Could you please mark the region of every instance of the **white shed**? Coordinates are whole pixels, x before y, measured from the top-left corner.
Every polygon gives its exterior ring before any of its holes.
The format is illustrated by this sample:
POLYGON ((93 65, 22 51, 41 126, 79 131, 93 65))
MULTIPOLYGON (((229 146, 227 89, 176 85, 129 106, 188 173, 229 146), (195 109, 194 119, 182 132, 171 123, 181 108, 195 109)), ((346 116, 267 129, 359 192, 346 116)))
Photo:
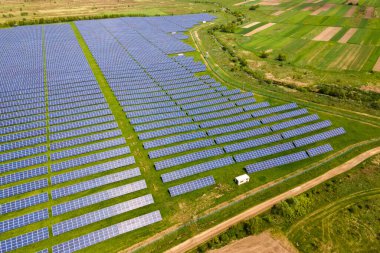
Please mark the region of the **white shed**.
POLYGON ((245 174, 235 177, 234 181, 239 185, 249 182, 250 178, 247 174, 245 174))

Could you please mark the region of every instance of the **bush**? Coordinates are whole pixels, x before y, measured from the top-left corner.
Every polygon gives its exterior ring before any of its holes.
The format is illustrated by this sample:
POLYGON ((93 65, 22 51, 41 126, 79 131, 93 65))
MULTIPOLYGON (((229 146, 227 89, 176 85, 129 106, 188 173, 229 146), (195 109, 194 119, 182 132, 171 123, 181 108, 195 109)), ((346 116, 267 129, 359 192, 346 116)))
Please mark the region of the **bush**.
POLYGON ((281 61, 281 62, 286 61, 286 55, 282 54, 279 54, 276 58, 276 60, 281 61))
POLYGON ((259 8, 259 5, 253 5, 249 7, 249 10, 255 10, 259 8))
POLYGON ((264 59, 269 57, 269 53, 268 53, 265 51, 261 51, 259 55, 259 57, 264 59))

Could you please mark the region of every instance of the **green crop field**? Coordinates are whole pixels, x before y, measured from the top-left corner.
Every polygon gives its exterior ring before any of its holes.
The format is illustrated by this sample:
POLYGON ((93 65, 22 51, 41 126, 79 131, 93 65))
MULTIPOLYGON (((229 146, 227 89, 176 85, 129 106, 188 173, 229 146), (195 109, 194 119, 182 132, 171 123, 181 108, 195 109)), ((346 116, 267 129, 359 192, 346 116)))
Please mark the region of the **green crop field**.
MULTIPOLYGON (((70 31, 95 77, 109 109, 126 144, 102 149, 108 151, 128 145, 137 163, 82 177, 56 185, 51 184, 51 177, 110 162, 123 156, 115 157, 68 168, 61 172, 52 172, 52 165, 100 152, 90 152, 53 161, 51 157, 59 150, 51 150, 51 145, 59 142, 50 138, 52 128, 50 114, 46 109, 47 150, 46 154, 49 159, 44 165, 49 168, 49 174, 22 180, 22 184, 49 177, 48 187, 1 199, 0 205, 42 193, 51 194, 54 190, 138 167, 142 171, 139 180, 144 179, 148 188, 104 201, 57 216, 52 216, 52 209, 55 205, 134 182, 136 178, 131 178, 93 188, 54 200, 50 197, 49 201, 26 209, 1 215, 1 222, 32 212, 47 208, 50 215, 49 219, 11 230, 0 234, 1 241, 44 227, 49 227, 50 238, 16 250, 13 252, 33 252, 47 248, 51 250, 53 246, 92 232, 156 210, 161 212, 163 221, 127 233, 85 248, 80 252, 117 252, 131 247, 138 252, 162 252, 200 232, 252 206, 315 177, 359 154, 380 144, 380 124, 378 111, 337 99, 289 89, 260 81, 235 68, 237 60, 231 59, 222 43, 234 49, 238 57, 245 56, 249 67, 268 69, 287 75, 291 69, 297 74, 308 72, 315 79, 325 75, 325 71, 332 71, 327 74, 341 79, 342 85, 351 74, 353 81, 363 80, 372 87, 379 74, 369 73, 380 54, 380 40, 377 35, 378 24, 375 17, 364 22, 358 12, 355 18, 342 21, 341 17, 350 8, 339 1, 328 1, 339 6, 314 17, 300 10, 307 5, 301 1, 289 1, 273 6, 260 6, 255 12, 246 8, 258 1, 234 7, 228 0, 204 1, 177 0, 157 3, 153 1, 131 1, 139 14, 156 15, 200 12, 209 11, 217 17, 212 23, 200 24, 183 33, 189 37, 182 41, 197 50, 184 54, 207 66, 206 71, 195 73, 196 77, 208 75, 230 90, 238 89, 242 92, 253 92, 256 103, 267 102, 273 107, 295 102, 301 108, 307 108, 307 115, 318 114, 319 121, 329 120, 333 125, 277 142, 281 144, 314 134, 340 127, 345 128, 345 134, 305 146, 282 152, 281 156, 290 154, 325 144, 331 144, 333 151, 298 162, 268 169, 251 174, 250 183, 239 186, 233 181, 234 177, 246 173, 243 168, 247 165, 279 157, 279 153, 249 160, 187 177, 164 184, 160 177, 164 173, 174 171, 213 160, 273 146, 268 144, 185 163, 157 172, 153 163, 180 156, 175 154, 155 159, 149 159, 148 151, 158 150, 163 147, 146 149, 121 105, 117 94, 99 59, 78 23, 70 22, 70 31), (51 228, 54 224, 141 196, 147 194, 153 194, 154 204, 113 216, 57 236, 52 235, 51 228), (213 175, 217 184, 176 197, 169 197, 168 188, 200 178, 213 175), (214 25, 229 22, 235 18, 224 7, 243 11, 248 17, 233 33, 216 32, 212 37, 208 29, 214 25), (329 42, 313 41, 327 26, 338 25, 343 27, 329 42), (358 27, 357 31, 347 44, 338 42, 350 27, 358 27), (271 22, 277 24, 250 37, 243 35, 271 22), (272 57, 283 52, 287 57, 286 66, 281 66, 272 57), (293 9, 278 16, 271 16, 273 12, 293 7, 293 9), (257 56, 263 51, 269 51, 270 57, 266 61, 257 56), (241 27, 256 21, 261 23, 246 29, 241 27), (141 11, 141 3, 146 3, 146 9, 141 11)), ((45 43, 49 38, 42 37, 44 85, 44 98, 48 109, 50 96, 48 73, 50 56, 45 43)), ((183 154, 225 147, 224 142, 179 154, 183 154)), ((218 138, 260 127, 256 126, 219 134, 218 138)), ((122 34, 121 30, 107 39, 116 41, 112 46, 124 44, 116 37, 122 34)), ((192 143, 194 140, 183 140, 173 144, 164 145, 165 148, 192 143)), ((2 154, 10 154, 23 148, 6 149, 6 145, 2 142, 2 154)), ((226 143, 230 145, 258 138, 250 136, 226 143)), ((1 190, 19 185, 20 181, 1 184, 1 190)), ((274 132, 275 134, 305 126, 310 123, 306 123, 274 132)), ((26 130, 19 132, 0 134, 4 141, 13 134, 25 134, 26 130)), ((298 240, 300 231, 296 229, 289 237, 293 241, 298 240)), ((288 118, 262 125, 269 126, 290 120, 288 118)), ((1 172, 2 179, 16 172, 14 171, 1 172)), ((223 105, 228 103, 209 99, 207 102, 223 105)), ((309 228, 312 233, 320 233, 315 225, 309 228)), ((206 135, 201 139, 214 140, 216 136, 206 135)), ((61 139, 65 141, 75 141, 78 136, 61 139)), ((246 124, 253 119, 240 120, 238 124, 246 124)), ((375 2, 367 1, 366 5, 378 7, 375 2)), ((94 133, 85 133, 79 137, 91 137, 94 133)), ((75 148, 87 147, 87 143, 75 145, 75 148)), ((235 121, 221 126, 226 127, 236 125, 235 121)), ((50 25, 42 25, 43 35, 50 25)), ((244 113, 253 113, 258 110, 245 109, 244 113)), ((69 151, 73 147, 65 147, 58 151, 69 151)), ((274 131, 258 136, 265 137, 272 135, 274 131)), ((5 113, 4 122, 8 122, 9 114, 5 113)), ((27 169, 37 168, 42 165, 31 165, 27 169)), ((25 2, 26 6, 32 8, 33 3, 25 2)), ((193 134, 205 130, 190 130, 193 134)), ((36 144, 29 147, 38 147, 46 144, 36 144)), ((171 101, 178 103, 178 99, 171 98, 171 101)), ((79 87, 86 82, 78 82, 79 87)), ((23 160, 15 158, 11 162, 23 160)), ((0 166, 9 163, 2 161, 0 166)), ((77 15, 84 15, 81 10, 77 15)), ((13 48, 8 44, 6 49, 13 48)), ((257 118, 262 120, 266 115, 257 118)), ((93 15, 101 15, 95 11, 93 15)), ((64 102, 68 107, 70 102, 64 102)), ((26 158, 37 157, 33 155, 26 158)))

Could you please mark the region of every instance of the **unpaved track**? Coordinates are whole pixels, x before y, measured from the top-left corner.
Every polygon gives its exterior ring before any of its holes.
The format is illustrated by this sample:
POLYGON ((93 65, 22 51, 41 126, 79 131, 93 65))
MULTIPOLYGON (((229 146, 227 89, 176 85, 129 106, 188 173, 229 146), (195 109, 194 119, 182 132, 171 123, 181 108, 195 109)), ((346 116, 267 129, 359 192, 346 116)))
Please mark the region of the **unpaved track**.
POLYGON ((353 168, 370 157, 380 153, 380 147, 377 147, 361 154, 322 175, 311 180, 301 185, 264 202, 249 209, 240 214, 225 221, 191 238, 167 251, 167 253, 182 253, 191 250, 204 242, 211 239, 226 230, 230 227, 239 222, 248 219, 261 213, 269 209, 275 204, 294 196, 298 195, 318 185, 319 184, 328 180, 353 168))

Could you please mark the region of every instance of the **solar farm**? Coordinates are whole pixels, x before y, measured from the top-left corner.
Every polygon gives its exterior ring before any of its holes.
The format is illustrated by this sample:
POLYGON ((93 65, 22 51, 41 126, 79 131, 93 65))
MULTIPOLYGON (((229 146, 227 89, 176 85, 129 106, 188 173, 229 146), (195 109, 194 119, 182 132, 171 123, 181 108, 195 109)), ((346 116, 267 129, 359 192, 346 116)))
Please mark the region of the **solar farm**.
POLYGON ((227 200, 259 185, 265 174, 268 181, 292 171, 329 155, 337 149, 345 139, 356 133, 339 124, 340 119, 333 120, 295 103, 278 103, 222 84, 209 75, 205 65, 187 54, 196 50, 182 40, 188 39, 186 31, 202 23, 212 22, 216 17, 205 13, 191 15, 90 20, 61 24, 26 26, 0 30, 0 43, 3 49, 0 55, 0 108, 1 112, 0 141, 1 252, 46 252, 61 253, 81 251, 88 252, 104 247, 111 252, 124 249, 182 221, 175 215, 187 209, 180 204, 194 202, 210 196, 217 202, 199 208, 199 212, 211 207, 219 201, 216 194, 221 192, 223 187, 238 189, 220 201, 227 200), (89 51, 106 81, 104 86, 94 73, 94 66, 89 63, 85 50, 89 51), (234 177, 246 173, 254 179, 239 189, 233 182, 234 177))

